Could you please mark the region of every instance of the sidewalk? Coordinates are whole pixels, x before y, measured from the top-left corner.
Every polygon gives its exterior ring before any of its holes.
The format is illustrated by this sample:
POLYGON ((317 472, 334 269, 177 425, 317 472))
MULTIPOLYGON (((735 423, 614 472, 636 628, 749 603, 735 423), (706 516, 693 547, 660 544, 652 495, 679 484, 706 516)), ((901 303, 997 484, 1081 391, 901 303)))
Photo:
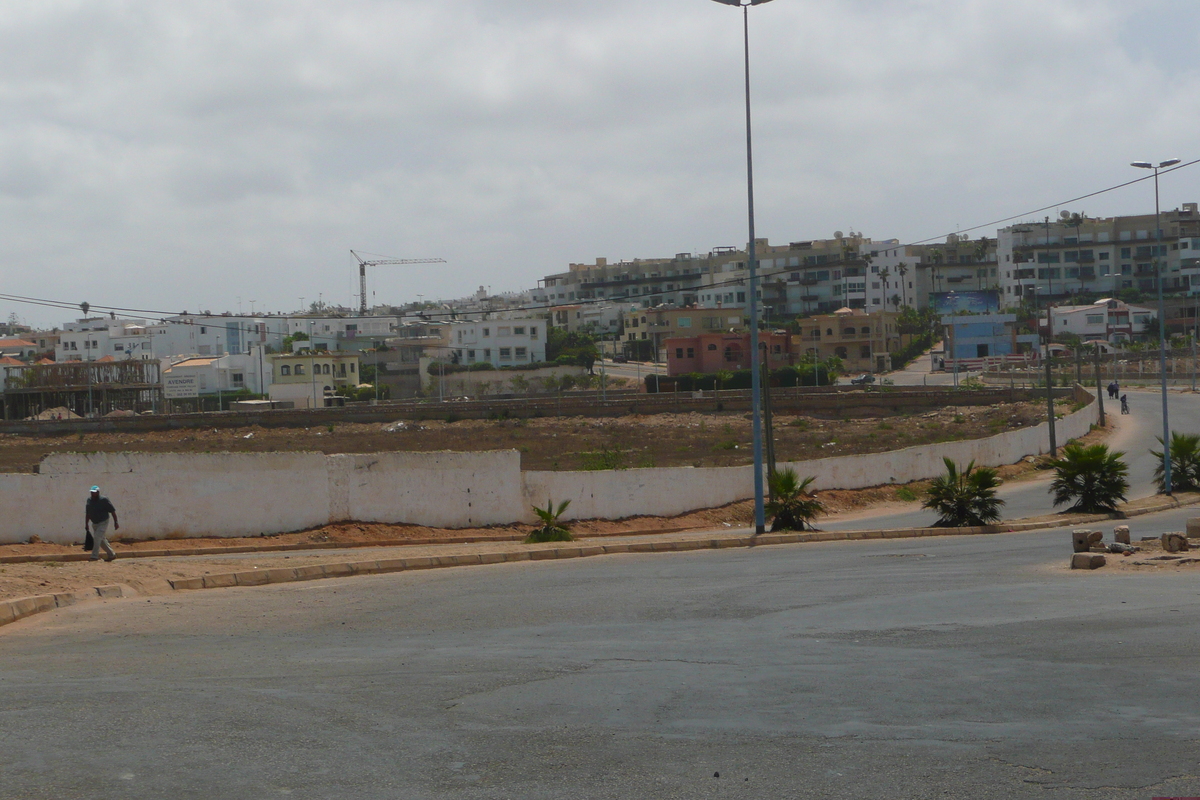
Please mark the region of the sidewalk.
MULTIPOLYGON (((243 587, 413 570, 637 553, 672 552, 837 541, 1003 533, 1114 522, 1109 515, 1049 515, 1037 518, 1011 521, 985 527, 765 533, 756 537, 750 529, 663 531, 588 537, 574 542, 528 545, 518 541, 491 540, 463 542, 377 545, 369 548, 337 545, 328 548, 299 545, 199 549, 173 553, 142 551, 137 558, 121 558, 112 563, 87 561, 84 553, 66 562, 62 557, 5 558, 0 564, 0 626, 36 613, 91 600, 156 595, 213 588, 243 587)), ((1188 493, 1169 499, 1150 497, 1122 506, 1124 516, 1133 517, 1200 503, 1200 494, 1188 493)))

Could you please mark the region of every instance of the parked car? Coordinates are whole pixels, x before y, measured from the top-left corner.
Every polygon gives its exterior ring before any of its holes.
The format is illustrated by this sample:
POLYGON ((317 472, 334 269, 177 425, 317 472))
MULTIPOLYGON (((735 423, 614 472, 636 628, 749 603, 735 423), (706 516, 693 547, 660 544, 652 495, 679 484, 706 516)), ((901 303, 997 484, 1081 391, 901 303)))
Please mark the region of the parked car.
POLYGON ((612 357, 612 361, 615 363, 628 363, 629 359, 626 355, 621 354, 617 354, 612 357))
POLYGON ((851 379, 850 383, 853 385, 867 385, 875 383, 875 376, 868 373, 864 373, 855 378, 851 379))

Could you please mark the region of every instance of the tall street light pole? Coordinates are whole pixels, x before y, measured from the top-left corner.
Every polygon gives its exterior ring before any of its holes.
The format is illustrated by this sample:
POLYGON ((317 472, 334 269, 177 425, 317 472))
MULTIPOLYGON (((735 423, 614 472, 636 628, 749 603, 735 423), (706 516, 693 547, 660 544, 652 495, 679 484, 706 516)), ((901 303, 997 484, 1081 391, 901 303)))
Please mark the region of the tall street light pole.
POLYGON ((765 526, 761 389, 757 291, 758 287, 754 217, 753 169, 752 154, 748 12, 749 6, 763 4, 771 0, 714 0, 723 4, 740 7, 743 13, 747 176, 749 242, 748 247, 749 295, 751 338, 752 421, 753 429, 754 493, 755 529, 757 535, 765 532, 765 526))
POLYGON ((1160 372, 1163 432, 1163 478, 1164 494, 1172 495, 1172 485, 1166 368, 1166 351, 1165 318, 1163 291, 1163 276, 1161 252, 1162 248, 1162 231, 1160 221, 1159 194, 1158 176, 1160 170, 1179 163, 1181 159, 1175 158, 1155 164, 1144 161, 1131 162, 1131 166, 1154 170, 1156 239, 1155 252, 1155 270, 1157 291, 1160 343, 1160 372))

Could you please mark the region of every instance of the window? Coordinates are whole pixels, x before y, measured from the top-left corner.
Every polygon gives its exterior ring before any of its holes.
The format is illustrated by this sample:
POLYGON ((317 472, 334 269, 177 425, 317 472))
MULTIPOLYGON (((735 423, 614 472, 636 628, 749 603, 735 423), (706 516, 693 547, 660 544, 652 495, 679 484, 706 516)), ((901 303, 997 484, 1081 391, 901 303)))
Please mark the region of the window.
POLYGON ((505 347, 500 347, 499 350, 499 357, 501 361, 506 361, 511 360, 511 348, 505 347))
POLYGON ((347 376, 347 366, 344 362, 340 366, 340 376, 344 378, 347 376))
POLYGON ((491 350, 491 348, 484 349, 484 359, 490 361, 491 357, 491 350))
POLYGON ((281 376, 289 376, 291 371, 290 366, 285 364, 281 366, 280 371, 281 376))
POLYGON ((869 359, 871 355, 871 349, 869 345, 865 345, 860 347, 860 358, 865 359, 869 359))
POLYGON ((483 328, 482 329, 482 336, 485 337, 490 337, 490 328, 486 327, 485 327, 483 328))
POLYGON ((869 326, 863 326, 865 327, 861 327, 860 332, 861 334, 868 335, 870 334, 870 330, 869 326))
POLYGON ((835 354, 838 358, 845 359, 847 358, 848 354, 847 348, 843 346, 838 346, 840 347, 835 348, 835 354))
POLYGON ((523 347, 515 347, 515 358, 518 360, 527 360, 528 357, 527 352, 527 348, 523 347))
MULTIPOLYGON (((531 326, 529 330, 530 332, 530 338, 536 339, 538 335, 538 330, 537 326, 531 326)), ((577 313, 577 317, 579 316, 577 313)))
POLYGON ((715 351, 718 349, 716 344, 715 343, 711 343, 707 345, 707 350, 710 351, 715 351))
POLYGON ((114 351, 119 352, 123 352, 124 348, 123 344, 117 343, 118 344, 114 344, 114 351))
POLYGON ((327 375, 331 374, 331 364, 324 364, 322 370, 323 374, 327 375))
POLYGON ((690 347, 688 348, 687 349, 687 358, 691 359, 695 357, 694 352, 694 348, 690 347))
POLYGON ((503 326, 497 328, 497 335, 500 337, 504 337, 511 336, 511 328, 507 326, 503 326))
POLYGON ((513 335, 525 335, 525 326, 516 326, 513 330, 513 335))
POLYGON ((349 370, 352 375, 356 372, 356 364, 352 361, 349 366, 349 370))
POLYGON ((678 328, 691 328, 691 317, 679 317, 676 324, 678 328))
POLYGON ((682 359, 684 356, 684 350, 681 346, 680 348, 676 348, 676 358, 682 359))
POLYGON ((295 364, 293 375, 301 375, 305 374, 304 365, 300 364, 295 364))
POLYGON ((200 330, 200 334, 204 335, 207 331, 207 328, 201 325, 200 330))
POLYGON ((1092 325, 1097 324, 1102 324, 1104 321, 1104 315, 1098 314, 1094 315, 1090 314, 1086 316, 1086 324, 1092 325))
POLYGON ((231 381, 232 385, 236 387, 240 387, 244 385, 244 373, 231 373, 231 381))

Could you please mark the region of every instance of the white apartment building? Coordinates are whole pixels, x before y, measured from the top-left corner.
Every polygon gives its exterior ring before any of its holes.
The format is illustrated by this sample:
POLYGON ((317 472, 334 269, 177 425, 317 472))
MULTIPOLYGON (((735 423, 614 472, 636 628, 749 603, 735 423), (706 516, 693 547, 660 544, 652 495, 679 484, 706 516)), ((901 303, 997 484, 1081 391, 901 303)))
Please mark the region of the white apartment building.
POLYGON ((295 316, 286 319, 286 336, 301 333, 310 336, 316 346, 327 345, 330 350, 337 349, 337 342, 364 340, 382 340, 395 334, 396 329, 400 326, 400 316, 295 316))
POLYGON ((1068 306, 1052 306, 1051 311, 1051 323, 1054 335, 1072 334, 1087 340, 1102 340, 1114 343, 1129 341, 1132 337, 1145 333, 1149 322, 1156 317, 1153 309, 1129 305, 1114 299, 1102 299, 1093 304, 1068 306))
POLYGON ((1065 297, 1082 292, 1114 294, 1122 290, 1157 292, 1155 256, 1162 262, 1164 292, 1200 293, 1200 214, 1196 203, 1184 203, 1181 208, 1161 211, 1162 244, 1157 241, 1154 214, 1091 219, 1063 212, 1059 217, 1010 226, 999 231, 997 251, 1001 276, 1002 305, 1015 305, 1031 295, 1040 300, 1065 297))
POLYGON ((543 318, 514 318, 454 322, 448 323, 449 345, 445 348, 426 348, 427 354, 440 359, 454 359, 461 364, 488 362, 498 367, 545 361, 547 320, 543 318), (443 349, 448 352, 436 352, 443 349))
POLYGON ((228 353, 246 353, 255 345, 281 348, 287 318, 180 315, 159 322, 149 323, 142 319, 88 318, 65 324, 55 345, 55 361, 60 362, 75 360, 94 361, 108 355, 118 360, 132 359, 151 360, 183 355, 220 355, 228 353))

